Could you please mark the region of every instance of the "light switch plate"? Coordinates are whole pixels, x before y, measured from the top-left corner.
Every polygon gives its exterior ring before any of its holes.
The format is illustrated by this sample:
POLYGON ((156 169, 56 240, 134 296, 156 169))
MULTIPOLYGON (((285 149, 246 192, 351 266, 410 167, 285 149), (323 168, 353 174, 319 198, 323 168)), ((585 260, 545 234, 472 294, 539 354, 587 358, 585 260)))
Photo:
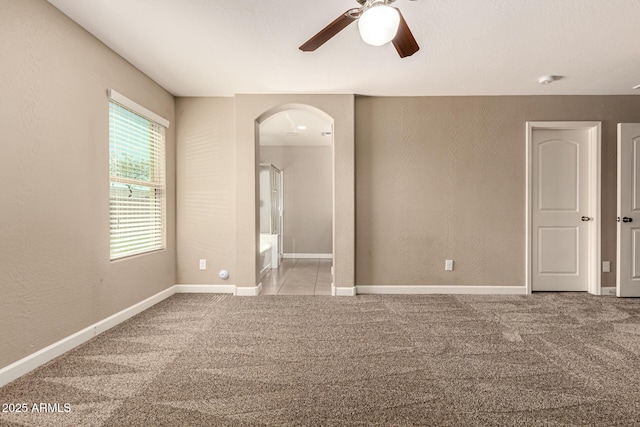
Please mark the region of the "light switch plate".
POLYGON ((207 266, 206 265, 206 259, 200 259, 199 262, 199 269, 202 270, 206 270, 207 266))
POLYGON ((453 260, 446 260, 445 263, 445 270, 448 271, 453 271, 453 260))
POLYGON ((605 273, 607 273, 611 271, 610 261, 603 261, 602 266, 602 271, 605 273))

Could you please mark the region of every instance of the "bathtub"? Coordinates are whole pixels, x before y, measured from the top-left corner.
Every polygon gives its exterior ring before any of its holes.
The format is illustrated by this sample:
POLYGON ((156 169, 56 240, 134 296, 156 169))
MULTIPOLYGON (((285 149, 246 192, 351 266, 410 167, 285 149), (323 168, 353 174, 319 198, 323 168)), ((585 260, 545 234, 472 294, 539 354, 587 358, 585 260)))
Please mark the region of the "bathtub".
POLYGON ((260 277, 262 278, 271 268, 272 253, 272 248, 270 243, 261 238, 260 243, 260 277))
POLYGON ((275 269, 279 268, 280 258, 280 252, 278 247, 279 241, 279 234, 274 234, 260 233, 260 238, 261 244, 265 243, 271 246, 271 256, 270 260, 271 268, 275 269))

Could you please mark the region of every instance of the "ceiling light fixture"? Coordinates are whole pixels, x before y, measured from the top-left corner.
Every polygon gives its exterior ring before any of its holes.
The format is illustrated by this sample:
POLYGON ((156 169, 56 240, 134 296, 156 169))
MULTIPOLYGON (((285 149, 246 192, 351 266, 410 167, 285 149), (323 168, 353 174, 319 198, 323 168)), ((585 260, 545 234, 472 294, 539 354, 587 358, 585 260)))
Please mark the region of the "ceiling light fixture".
POLYGON ((538 78, 538 83, 541 84, 549 84, 553 82, 557 79, 557 77, 552 75, 547 75, 538 78))
POLYGON ((400 16, 398 10, 392 7, 386 5, 382 2, 372 2, 369 8, 364 11, 358 20, 358 27, 361 37, 365 43, 375 46, 381 46, 393 40, 397 33, 400 22, 400 16))
POLYGON ((381 46, 391 41, 401 59, 417 53, 420 48, 402 14, 398 8, 389 6, 398 0, 356 0, 360 7, 349 9, 299 47, 300 50, 307 52, 314 51, 352 23, 358 20, 358 27, 362 40, 373 46, 381 46))
POLYGON ((307 128, 307 126, 303 125, 298 125, 297 128, 299 130, 306 130, 307 128))

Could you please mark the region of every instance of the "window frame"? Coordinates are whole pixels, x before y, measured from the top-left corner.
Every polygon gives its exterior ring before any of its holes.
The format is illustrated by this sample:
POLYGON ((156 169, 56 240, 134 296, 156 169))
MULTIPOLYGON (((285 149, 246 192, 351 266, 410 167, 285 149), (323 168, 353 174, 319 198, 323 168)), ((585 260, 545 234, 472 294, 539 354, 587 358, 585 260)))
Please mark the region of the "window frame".
POLYGON ((166 202, 167 196, 166 173, 166 131, 170 124, 169 121, 112 89, 107 90, 109 113, 109 242, 110 261, 115 261, 165 250, 167 237, 166 202), (130 166, 119 173, 114 173, 113 161, 117 170, 119 153, 128 153, 125 158, 141 162, 138 166, 130 166), (137 245, 133 242, 140 236, 137 247, 129 250, 113 247, 117 234, 126 241, 131 242, 130 248, 137 245), (133 215, 140 220, 137 225, 132 224, 135 220, 129 220, 129 227, 120 228, 113 224, 122 220, 124 215, 133 215), (148 174, 146 179, 123 175, 139 172, 148 174), (134 126, 138 134, 134 135, 123 127, 123 124, 134 126), (125 197, 117 194, 128 190, 129 194, 125 197), (148 125, 148 133, 143 132, 148 125), (128 200, 133 194, 135 199, 128 200))

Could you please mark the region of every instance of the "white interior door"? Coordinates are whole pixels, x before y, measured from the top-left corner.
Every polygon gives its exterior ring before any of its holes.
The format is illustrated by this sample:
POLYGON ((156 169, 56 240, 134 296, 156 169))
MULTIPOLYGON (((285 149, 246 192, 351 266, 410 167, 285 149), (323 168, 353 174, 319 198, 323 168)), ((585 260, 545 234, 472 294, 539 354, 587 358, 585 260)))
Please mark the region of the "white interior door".
POLYGON ((589 214, 589 129, 545 129, 533 128, 531 138, 532 173, 531 198, 531 291, 587 291, 589 286, 588 276, 589 258, 589 228, 593 219, 589 214))
POLYGON ((618 297, 640 297, 640 124, 618 124, 618 143, 617 148, 618 152, 617 175, 617 213, 618 217, 617 232, 617 256, 616 285, 618 297))

